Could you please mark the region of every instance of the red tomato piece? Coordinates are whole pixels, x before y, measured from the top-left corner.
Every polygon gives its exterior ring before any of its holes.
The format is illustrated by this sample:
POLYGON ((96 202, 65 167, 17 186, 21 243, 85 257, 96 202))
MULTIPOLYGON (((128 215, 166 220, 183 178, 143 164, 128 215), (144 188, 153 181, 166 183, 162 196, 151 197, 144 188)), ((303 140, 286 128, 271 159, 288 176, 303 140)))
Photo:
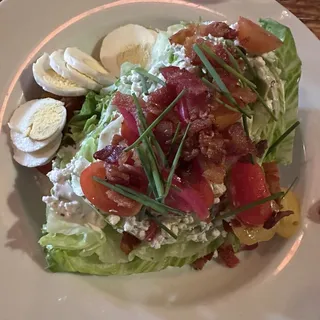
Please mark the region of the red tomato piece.
POLYGON ((109 198, 106 192, 110 190, 110 189, 103 185, 93 180, 93 175, 104 180, 106 176, 104 162, 102 161, 98 161, 93 163, 83 171, 80 177, 80 184, 84 194, 87 199, 95 206, 99 209, 105 212, 112 210, 112 214, 115 214, 121 216, 132 216, 138 213, 141 208, 141 204, 136 203, 134 207, 130 208, 120 206, 115 202, 109 198))
POLYGON ((250 53, 260 55, 272 51, 276 49, 282 45, 282 41, 275 36, 264 29, 260 26, 248 19, 240 17, 238 21, 238 38, 240 45, 246 49, 250 53))
MULTIPOLYGON (((258 164, 245 163, 237 162, 230 171, 229 180, 229 190, 232 202, 234 207, 239 207, 264 198, 270 196, 263 170, 258 164)), ((254 226, 262 225, 272 214, 271 201, 254 207, 238 214, 237 217, 243 224, 254 226)))

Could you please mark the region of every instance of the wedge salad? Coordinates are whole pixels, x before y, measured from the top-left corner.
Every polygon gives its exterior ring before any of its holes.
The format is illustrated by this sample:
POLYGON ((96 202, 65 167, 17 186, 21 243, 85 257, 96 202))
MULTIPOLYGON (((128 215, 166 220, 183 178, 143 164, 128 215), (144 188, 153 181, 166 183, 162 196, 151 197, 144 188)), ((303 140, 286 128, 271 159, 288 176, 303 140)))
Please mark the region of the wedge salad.
POLYGON ((46 207, 46 222, 39 242, 45 251, 49 269, 54 272, 74 272, 99 275, 121 275, 157 271, 170 267, 189 266, 200 271, 208 261, 213 260, 233 268, 240 262, 237 252, 255 249, 261 242, 268 241, 277 234, 286 238, 291 236, 298 230, 300 222, 299 203, 290 188, 281 188, 278 164, 291 164, 294 135, 297 126, 298 86, 301 73, 301 64, 290 29, 271 19, 262 19, 257 24, 241 16, 236 24, 229 25, 224 22, 182 22, 162 31, 131 24, 118 28, 107 35, 101 45, 100 62, 78 48, 70 47, 43 54, 33 65, 34 80, 44 91, 41 98, 23 103, 14 112, 9 122, 14 159, 23 166, 35 167, 47 175, 53 185, 50 194, 43 197, 46 207))

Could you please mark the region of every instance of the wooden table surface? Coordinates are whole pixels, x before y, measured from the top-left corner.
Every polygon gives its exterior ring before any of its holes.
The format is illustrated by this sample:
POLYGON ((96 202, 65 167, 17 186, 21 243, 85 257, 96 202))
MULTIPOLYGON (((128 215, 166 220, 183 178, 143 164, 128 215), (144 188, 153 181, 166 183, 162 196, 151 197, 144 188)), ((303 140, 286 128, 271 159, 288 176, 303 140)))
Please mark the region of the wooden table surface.
POLYGON ((290 11, 296 16, 312 30, 316 36, 320 39, 320 0, 276 0, 280 3, 290 11))

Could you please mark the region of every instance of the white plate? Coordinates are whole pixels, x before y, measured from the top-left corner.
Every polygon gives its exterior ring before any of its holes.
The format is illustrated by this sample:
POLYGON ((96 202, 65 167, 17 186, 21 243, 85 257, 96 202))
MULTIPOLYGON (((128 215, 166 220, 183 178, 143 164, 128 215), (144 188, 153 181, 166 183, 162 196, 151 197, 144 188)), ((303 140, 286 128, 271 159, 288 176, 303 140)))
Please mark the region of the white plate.
POLYGON ((194 0, 209 8, 173 0, 154 1, 140 0, 123 0, 116 2, 101 0, 57 0, 53 1, 33 0, 26 1, 10 0, 0 4, 0 116, 2 128, 0 139, 1 156, 0 205, 0 281, 1 285, 0 302, 0 319, 5 320, 75 319, 79 320, 96 319, 175 319, 247 319, 307 320, 320 319, 320 279, 319 274, 320 252, 320 224, 316 217, 320 196, 319 188, 320 174, 318 167, 320 160, 319 140, 320 102, 319 78, 320 72, 320 43, 302 23, 276 2, 267 0, 226 1, 194 0), (286 182, 299 175, 299 184, 296 189, 302 199, 303 228, 297 236, 287 241, 276 239, 246 256, 238 267, 232 270, 213 264, 201 272, 177 271, 125 277, 97 277, 63 274, 52 274, 44 271, 44 258, 37 241, 44 218, 44 209, 41 203, 41 191, 34 177, 34 171, 16 166, 11 159, 6 126, 9 117, 23 95, 29 100, 35 93, 29 64, 43 52, 67 46, 78 46, 88 51, 95 50, 95 46, 106 33, 119 25, 131 22, 154 27, 163 27, 180 20, 211 19, 235 21, 240 14, 256 20, 260 17, 271 17, 291 27, 303 62, 303 76, 300 89, 300 110, 299 117, 302 123, 297 139, 294 165, 286 171, 286 182), (305 146, 302 150, 301 135, 305 146))

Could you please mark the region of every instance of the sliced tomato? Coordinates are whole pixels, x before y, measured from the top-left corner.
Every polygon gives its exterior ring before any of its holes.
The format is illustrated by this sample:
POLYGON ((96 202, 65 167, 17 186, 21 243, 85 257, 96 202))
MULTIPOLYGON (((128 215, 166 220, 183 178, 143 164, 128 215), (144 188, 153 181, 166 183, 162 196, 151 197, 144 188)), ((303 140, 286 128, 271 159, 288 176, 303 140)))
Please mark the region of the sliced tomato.
MULTIPOLYGON (((244 163, 238 162, 230 169, 229 182, 229 190, 233 206, 236 208, 250 203, 257 200, 270 196, 270 193, 265 178, 263 170, 258 164, 244 163)), ((270 201, 254 207, 238 214, 237 217, 243 224, 254 226, 262 225, 272 214, 271 202, 270 201)))
POLYGON ((238 21, 238 38, 240 45, 246 49, 250 53, 260 55, 272 51, 276 49, 282 45, 282 41, 275 36, 264 29, 260 26, 248 19, 240 17, 238 21))
POLYGON ((104 180, 106 175, 105 171, 104 162, 102 161, 98 161, 93 163, 83 171, 80 177, 80 184, 84 194, 87 199, 95 206, 99 209, 105 212, 111 212, 116 215, 123 216, 132 216, 138 213, 141 208, 141 204, 137 203, 135 205, 133 208, 129 208, 117 205, 117 203, 110 199, 106 193, 110 189, 103 185, 93 180, 94 175, 95 176, 104 180))

